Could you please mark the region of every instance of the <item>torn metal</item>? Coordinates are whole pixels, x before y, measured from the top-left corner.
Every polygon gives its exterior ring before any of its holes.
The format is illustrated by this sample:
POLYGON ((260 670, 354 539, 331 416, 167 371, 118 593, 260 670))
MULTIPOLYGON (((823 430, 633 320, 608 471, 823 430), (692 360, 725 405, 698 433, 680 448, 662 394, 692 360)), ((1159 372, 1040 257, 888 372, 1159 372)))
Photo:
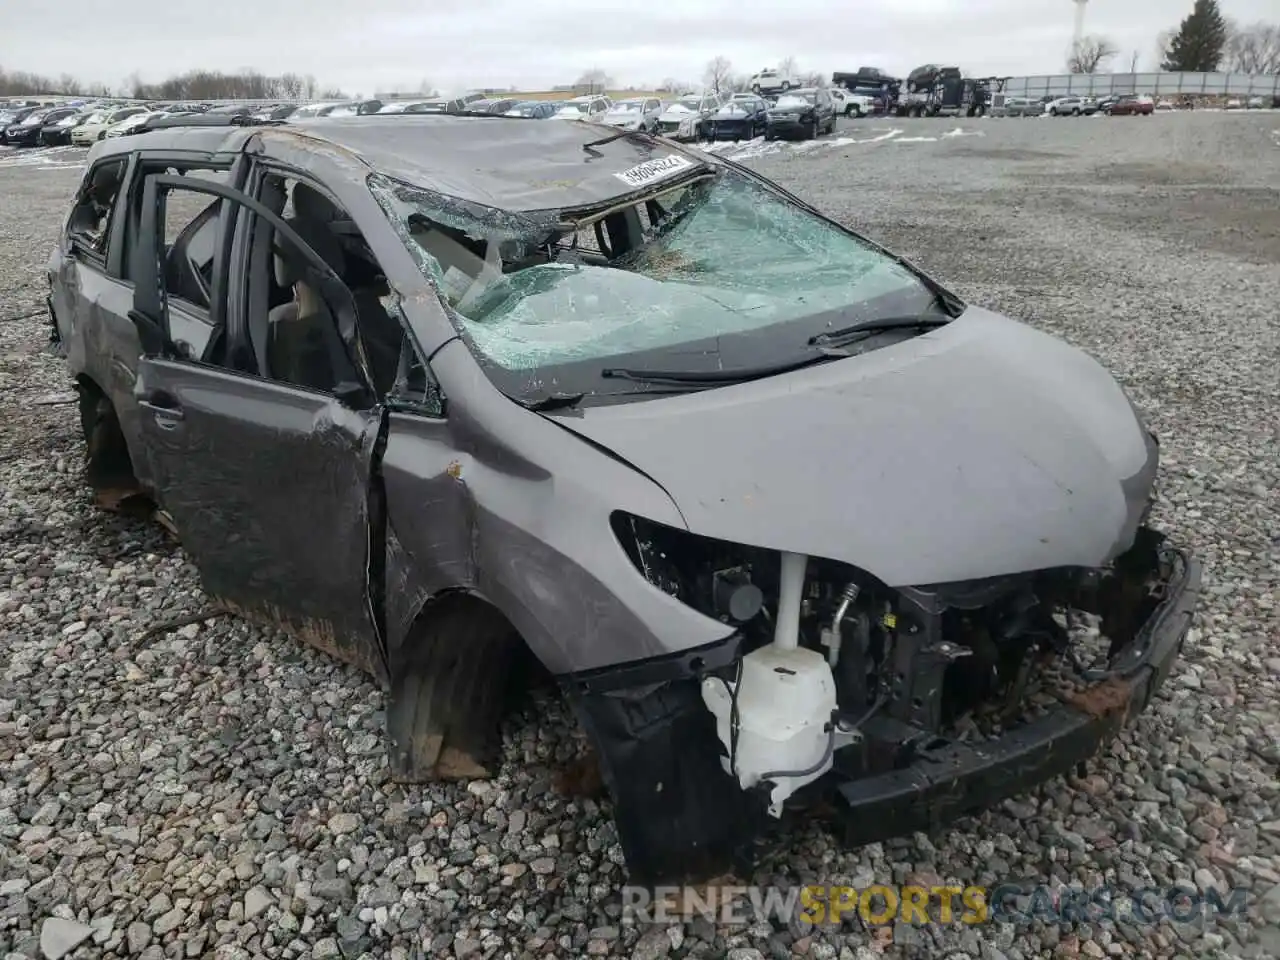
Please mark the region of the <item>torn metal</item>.
POLYGON ((761 551, 628 521, 631 558, 654 585, 738 627, 731 643, 644 669, 602 670, 578 676, 569 690, 601 748, 603 769, 615 798, 620 835, 633 871, 653 882, 710 873, 751 856, 753 842, 788 803, 806 810, 834 804, 839 825, 849 840, 863 842, 938 826, 1063 773, 1092 755, 1151 700, 1180 650, 1198 596, 1201 569, 1145 526, 1131 548, 1103 569, 1062 568, 975 582, 896 590, 847 565, 761 551), (788 565, 804 573, 800 602, 788 601, 788 565), (1068 628, 1083 616, 1097 619, 1093 633, 1068 628), (1081 659, 1091 635, 1100 659, 1091 665, 1081 659))

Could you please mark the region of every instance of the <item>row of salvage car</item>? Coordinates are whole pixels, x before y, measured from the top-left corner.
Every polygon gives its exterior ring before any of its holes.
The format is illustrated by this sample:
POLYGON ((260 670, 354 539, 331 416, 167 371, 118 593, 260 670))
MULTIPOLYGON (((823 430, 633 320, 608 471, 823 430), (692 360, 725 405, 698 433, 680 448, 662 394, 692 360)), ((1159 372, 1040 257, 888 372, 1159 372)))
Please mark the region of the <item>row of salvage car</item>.
POLYGON ((525 100, 517 98, 430 98, 383 101, 377 99, 307 103, 214 104, 191 102, 137 104, 110 101, 45 104, 30 102, 0 102, 0 144, 19 147, 70 145, 85 147, 98 141, 141 132, 154 120, 200 113, 259 122, 298 122, 311 119, 398 114, 498 115, 531 119, 576 119, 597 122, 622 129, 658 134, 680 141, 747 139, 821 135, 834 130, 836 115, 862 116, 872 111, 869 101, 838 88, 797 88, 774 94, 716 92, 688 93, 668 101, 652 95, 615 99, 603 94, 578 96, 561 100, 525 100))

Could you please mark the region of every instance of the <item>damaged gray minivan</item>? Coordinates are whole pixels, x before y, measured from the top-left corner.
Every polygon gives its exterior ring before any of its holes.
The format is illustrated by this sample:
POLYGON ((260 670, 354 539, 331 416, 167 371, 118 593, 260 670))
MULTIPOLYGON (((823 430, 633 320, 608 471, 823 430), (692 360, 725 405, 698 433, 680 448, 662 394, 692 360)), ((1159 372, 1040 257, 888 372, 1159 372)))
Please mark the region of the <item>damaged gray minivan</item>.
POLYGON ((375 674, 386 688, 390 765, 400 780, 491 774, 506 689, 526 653, 555 674, 596 748, 632 878, 647 883, 718 873, 788 810, 834 805, 852 843, 934 826, 1072 769, 1146 706, 1176 660, 1198 598, 1200 567, 1147 524, 1158 445, 1119 385, 1088 356, 1036 330, 962 301, 929 277, 745 168, 647 135, 581 123, 403 115, 255 126, 208 118, 172 118, 139 135, 97 145, 49 270, 51 320, 80 392, 89 480, 105 504, 144 494, 164 511, 213 596, 241 615, 267 622, 375 674))

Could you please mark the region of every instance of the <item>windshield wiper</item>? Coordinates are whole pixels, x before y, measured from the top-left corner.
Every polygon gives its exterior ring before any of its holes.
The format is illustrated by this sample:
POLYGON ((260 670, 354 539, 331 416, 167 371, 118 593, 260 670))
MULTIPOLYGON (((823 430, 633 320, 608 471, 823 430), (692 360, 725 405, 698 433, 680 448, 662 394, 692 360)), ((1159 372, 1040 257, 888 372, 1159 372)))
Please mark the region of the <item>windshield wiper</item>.
POLYGON ((922 314, 916 315, 872 318, 845 327, 819 333, 810 337, 807 342, 810 346, 823 345, 839 345, 857 336, 886 330, 939 327, 949 323, 955 318, 948 316, 922 314))
POLYGON ((784 363, 713 371, 668 371, 621 368, 604 368, 600 375, 605 378, 632 380, 638 382, 701 385, 725 385, 745 382, 789 372, 832 360, 846 358, 848 354, 838 350, 831 349, 784 363))

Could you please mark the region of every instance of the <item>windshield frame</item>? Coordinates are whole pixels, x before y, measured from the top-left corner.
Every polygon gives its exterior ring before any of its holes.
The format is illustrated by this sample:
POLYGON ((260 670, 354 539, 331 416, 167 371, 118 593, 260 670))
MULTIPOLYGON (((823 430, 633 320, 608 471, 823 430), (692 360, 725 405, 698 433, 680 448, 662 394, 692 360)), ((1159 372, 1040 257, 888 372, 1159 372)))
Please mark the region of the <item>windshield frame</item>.
MULTIPOLYGON (((773 348, 789 347, 791 360, 816 354, 807 338, 864 320, 917 314, 954 320, 968 308, 966 303, 914 264, 827 215, 751 169, 726 158, 714 158, 710 169, 654 187, 651 191, 618 196, 617 202, 593 211, 550 210, 514 213, 439 194, 381 172, 370 172, 365 183, 395 234, 413 257, 455 334, 495 388, 516 402, 529 403, 550 392, 585 394, 578 405, 589 406, 644 400, 663 395, 730 386, 735 380, 677 388, 603 377, 605 368, 687 369, 689 373, 730 372, 734 369, 771 365, 778 358, 769 348, 762 351, 774 358, 766 362, 761 356, 761 340, 769 339, 773 348), (442 207, 469 211, 469 216, 491 216, 506 224, 540 226, 574 221, 587 226, 612 210, 645 202, 696 182, 718 178, 731 171, 779 201, 805 213, 910 274, 916 282, 861 301, 852 296, 847 304, 755 327, 642 349, 522 368, 508 368, 489 356, 475 341, 466 321, 444 296, 438 274, 442 266, 412 240, 407 223, 390 204, 387 190, 374 189, 375 181, 435 199, 442 207), (721 358, 704 366, 688 366, 690 355, 721 358), (744 350, 734 343, 756 342, 744 350), (747 353, 756 353, 753 363, 744 360, 747 353), (724 364, 726 355, 734 355, 734 363, 724 364)), ((877 331, 875 335, 817 359, 842 359, 919 335, 921 331, 896 329, 877 331)))

